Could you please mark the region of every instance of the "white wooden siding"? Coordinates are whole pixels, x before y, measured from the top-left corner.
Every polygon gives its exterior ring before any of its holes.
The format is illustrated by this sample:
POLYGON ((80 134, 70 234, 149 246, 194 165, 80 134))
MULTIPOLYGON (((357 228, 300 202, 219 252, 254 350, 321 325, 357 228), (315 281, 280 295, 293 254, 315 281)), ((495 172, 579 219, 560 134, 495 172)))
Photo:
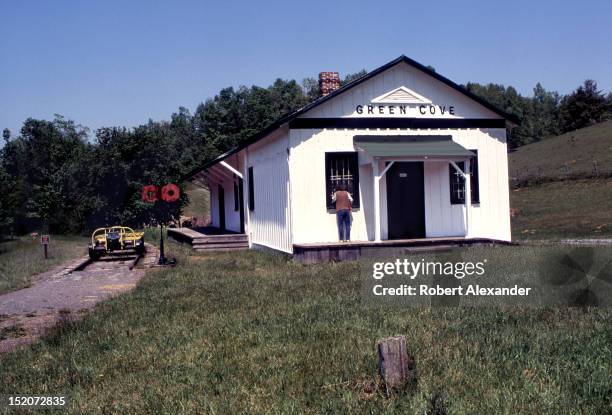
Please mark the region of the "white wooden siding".
MULTIPOLYGON (((251 243, 265 246, 286 252, 292 252, 292 243, 333 242, 338 240, 335 214, 326 209, 325 164, 325 152, 354 151, 353 139, 354 135, 451 135, 453 140, 467 148, 478 150, 480 204, 473 206, 470 227, 471 236, 510 240, 510 228, 506 138, 504 129, 433 129, 419 130, 397 129, 289 129, 284 125, 264 139, 240 152, 241 168, 245 177, 244 198, 248 200, 247 167, 254 166, 255 210, 250 212, 245 202, 245 216, 251 243)), ((450 87, 405 63, 401 63, 303 114, 303 118, 378 117, 465 118, 479 118, 500 119, 498 115, 450 87), (371 100, 402 86, 406 87, 431 101, 433 106, 446 106, 445 114, 419 114, 418 105, 408 105, 407 114, 363 114, 356 113, 357 105, 367 106, 371 100), (454 106, 454 114, 450 114, 449 106, 454 106)), ((426 237, 465 235, 464 205, 450 205, 448 162, 426 161, 424 167, 426 237)), ((374 240, 373 183, 371 159, 365 152, 359 152, 360 195, 361 207, 353 213, 352 240, 374 240)), ((386 181, 383 177, 380 184, 381 237, 385 240, 388 235, 386 189, 386 181)), ((233 188, 227 187, 226 206, 231 212, 225 212, 228 228, 233 208, 233 188)), ((211 209, 214 223, 217 204, 214 187, 211 191, 211 209)))
POLYGON ((395 117, 460 118, 500 118, 500 116, 491 111, 452 88, 419 70, 405 63, 401 63, 378 75, 303 114, 303 118, 348 117, 395 117), (432 101, 433 105, 454 106, 454 116, 447 111, 443 115, 439 113, 435 115, 427 114, 423 116, 418 111, 418 105, 408 105, 406 114, 400 114, 397 109, 394 115, 386 113, 381 115, 377 114, 369 115, 365 112, 359 115, 355 110, 357 105, 368 105, 374 99, 399 87, 404 86, 432 101))
MULTIPOLYGON (((268 247, 292 254, 293 248, 291 234, 291 228, 289 194, 288 141, 288 131, 286 127, 278 130, 265 139, 246 149, 247 163, 246 168, 253 167, 255 205, 255 209, 249 212, 250 227, 248 231, 251 243, 268 247)), ((248 201, 248 174, 246 169, 244 175, 247 180, 244 190, 248 201)))
MULTIPOLYGON (((360 134, 381 135, 451 135, 455 141, 467 148, 478 150, 480 203, 472 208, 471 236, 510 240, 507 159, 504 129, 418 130, 397 129, 393 130, 311 130, 301 129, 290 131, 291 154, 289 166, 291 179, 291 196, 293 220, 293 243, 332 242, 338 240, 335 214, 327 211, 325 196, 325 152, 344 151, 354 151, 353 137, 360 134)), ((464 205, 450 205, 448 163, 427 161, 424 166, 425 207, 426 211, 426 237, 465 235, 464 205)), ((360 152, 360 192, 361 208, 353 212, 353 225, 350 236, 354 240, 373 240, 373 217, 372 170, 366 153, 360 152)), ((386 181, 383 177, 381 181, 381 237, 385 240, 388 236, 386 194, 386 181)))

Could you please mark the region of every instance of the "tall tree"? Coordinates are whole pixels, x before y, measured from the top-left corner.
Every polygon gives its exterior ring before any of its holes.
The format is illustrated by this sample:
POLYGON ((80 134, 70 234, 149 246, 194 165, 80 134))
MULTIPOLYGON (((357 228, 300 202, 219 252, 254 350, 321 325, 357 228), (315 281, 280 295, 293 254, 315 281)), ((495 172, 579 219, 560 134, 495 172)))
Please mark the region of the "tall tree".
POLYGON ((560 106, 560 114, 561 128, 563 132, 571 131, 604 121, 609 115, 609 105, 608 101, 602 92, 597 89, 597 85, 595 81, 588 79, 573 92, 562 99, 560 106))
POLYGON ((524 120, 526 132, 530 135, 532 141, 539 141, 547 137, 559 134, 560 130, 559 125, 559 105, 560 99, 558 93, 546 91, 540 83, 537 83, 533 90, 533 96, 529 101, 529 105, 526 110, 524 120))

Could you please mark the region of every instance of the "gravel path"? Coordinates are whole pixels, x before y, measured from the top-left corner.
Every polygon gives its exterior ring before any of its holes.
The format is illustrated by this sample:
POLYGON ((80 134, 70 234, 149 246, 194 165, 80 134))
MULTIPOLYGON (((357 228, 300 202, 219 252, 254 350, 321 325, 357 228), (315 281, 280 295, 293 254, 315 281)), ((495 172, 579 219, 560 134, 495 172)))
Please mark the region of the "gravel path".
POLYGON ((129 270, 130 259, 135 257, 119 259, 104 258, 89 265, 82 271, 71 271, 84 262, 85 258, 74 260, 43 274, 37 276, 30 287, 0 295, 0 353, 9 351, 20 345, 28 344, 44 333, 46 329, 54 325, 62 318, 73 318, 89 310, 98 302, 134 288, 139 280, 144 276, 145 270, 156 263, 158 251, 154 246, 147 244, 145 257, 141 258, 136 268, 129 270))

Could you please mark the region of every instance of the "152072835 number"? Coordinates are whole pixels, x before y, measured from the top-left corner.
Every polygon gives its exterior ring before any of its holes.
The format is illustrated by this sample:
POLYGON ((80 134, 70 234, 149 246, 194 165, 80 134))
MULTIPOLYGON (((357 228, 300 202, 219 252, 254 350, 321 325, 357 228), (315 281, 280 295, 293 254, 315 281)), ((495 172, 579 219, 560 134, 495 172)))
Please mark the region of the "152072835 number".
POLYGON ((2 400, 10 406, 65 406, 67 402, 66 396, 7 396, 2 400))

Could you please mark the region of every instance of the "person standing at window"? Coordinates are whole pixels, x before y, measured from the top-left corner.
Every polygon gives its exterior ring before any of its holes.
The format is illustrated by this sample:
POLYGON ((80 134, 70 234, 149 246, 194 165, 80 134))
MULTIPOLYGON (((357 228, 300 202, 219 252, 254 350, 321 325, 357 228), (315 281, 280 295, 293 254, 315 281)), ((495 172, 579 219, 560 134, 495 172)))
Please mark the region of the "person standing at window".
POLYGON ((353 198, 347 190, 346 184, 341 183, 333 194, 332 196, 332 200, 335 204, 339 237, 339 241, 346 242, 350 240, 351 216, 353 198))

